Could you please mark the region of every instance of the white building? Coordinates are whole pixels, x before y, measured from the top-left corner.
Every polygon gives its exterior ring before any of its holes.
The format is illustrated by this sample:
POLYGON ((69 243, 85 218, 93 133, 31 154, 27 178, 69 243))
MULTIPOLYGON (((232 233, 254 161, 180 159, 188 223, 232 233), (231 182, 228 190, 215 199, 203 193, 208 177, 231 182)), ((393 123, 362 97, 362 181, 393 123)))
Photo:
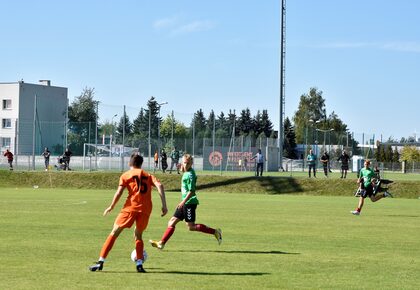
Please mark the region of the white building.
POLYGON ((52 153, 61 154, 65 148, 66 136, 65 132, 66 128, 66 120, 68 104, 68 88, 52 86, 49 80, 44 80, 37 84, 24 83, 23 81, 10 83, 0 83, 0 99, 1 103, 0 114, 0 147, 2 152, 7 148, 16 155, 32 155, 33 151, 37 155, 41 154, 44 147, 48 147, 52 153))

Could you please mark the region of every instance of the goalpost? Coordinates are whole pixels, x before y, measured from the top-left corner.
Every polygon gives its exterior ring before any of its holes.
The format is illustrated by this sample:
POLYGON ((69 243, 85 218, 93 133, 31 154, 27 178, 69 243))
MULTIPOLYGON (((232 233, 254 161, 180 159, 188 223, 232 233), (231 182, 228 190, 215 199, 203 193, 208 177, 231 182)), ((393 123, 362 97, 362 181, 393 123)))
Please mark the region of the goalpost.
POLYGON ((128 159, 131 155, 133 153, 138 151, 138 149, 132 147, 124 146, 121 144, 112 144, 112 146, 109 144, 102 144, 84 143, 83 150, 83 157, 82 164, 83 170, 89 169, 89 171, 96 170, 117 170, 123 171, 128 163, 128 159), (96 152, 96 158, 92 159, 94 157, 96 152))

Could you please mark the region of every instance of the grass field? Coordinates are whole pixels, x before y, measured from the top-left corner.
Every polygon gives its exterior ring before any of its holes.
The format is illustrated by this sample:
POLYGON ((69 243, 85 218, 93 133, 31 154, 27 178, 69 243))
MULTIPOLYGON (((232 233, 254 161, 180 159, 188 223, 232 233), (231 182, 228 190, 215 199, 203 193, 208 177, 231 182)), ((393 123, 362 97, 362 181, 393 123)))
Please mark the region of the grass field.
MULTIPOLYGON (((88 272, 88 266, 96 260, 100 249, 111 228, 119 207, 109 216, 102 217, 102 212, 112 199, 113 191, 106 190, 21 189, 9 188, 0 188, 0 223, 2 230, 0 248, 0 289, 230 289, 420 289, 420 199, 385 199, 375 203, 367 202, 361 216, 352 216, 349 212, 356 204, 357 200, 353 197, 337 197, 208 193, 201 192, 199 196, 201 203, 198 210, 198 221, 224 230, 223 245, 219 246, 213 236, 189 232, 183 224, 179 224, 174 235, 163 251, 159 251, 146 244, 149 259, 145 264, 146 274, 138 274, 130 258, 130 252, 134 248, 132 229, 123 232, 114 246, 102 272, 88 272)), ((159 239, 179 198, 178 193, 167 192, 170 214, 161 218, 158 210, 154 211, 148 228, 144 234, 144 240, 159 239)), ((155 193, 155 209, 159 208, 159 201, 155 193)))

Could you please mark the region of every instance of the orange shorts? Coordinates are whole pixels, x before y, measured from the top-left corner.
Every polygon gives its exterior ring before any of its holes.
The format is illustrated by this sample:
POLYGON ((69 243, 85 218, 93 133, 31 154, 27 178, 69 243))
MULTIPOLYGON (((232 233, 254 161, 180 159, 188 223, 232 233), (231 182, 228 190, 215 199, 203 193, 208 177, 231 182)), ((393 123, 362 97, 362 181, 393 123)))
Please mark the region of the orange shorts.
POLYGON ((116 218, 115 223, 117 225, 122 228, 131 228, 131 227, 135 221, 136 223, 136 227, 138 231, 143 232, 147 227, 150 215, 142 212, 121 211, 116 218))

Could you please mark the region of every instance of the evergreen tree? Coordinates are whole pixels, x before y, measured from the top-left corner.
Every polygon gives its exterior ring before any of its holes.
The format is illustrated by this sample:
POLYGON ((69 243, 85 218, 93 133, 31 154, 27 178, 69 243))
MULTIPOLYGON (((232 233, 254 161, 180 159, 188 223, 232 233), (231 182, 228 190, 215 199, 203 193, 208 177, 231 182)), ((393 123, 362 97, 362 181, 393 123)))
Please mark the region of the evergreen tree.
POLYGON ((253 130, 255 134, 255 137, 261 136, 259 135, 264 132, 264 124, 263 117, 259 110, 258 110, 256 114, 253 119, 253 130))
POLYGON ((115 142, 119 144, 123 144, 123 135, 124 137, 124 142, 130 138, 132 133, 132 125, 127 114, 126 114, 121 117, 115 132, 115 142))
POLYGON ((374 158, 379 162, 381 162, 380 150, 383 145, 378 142, 377 145, 377 147, 374 153, 374 158))
POLYGON ((384 161, 388 162, 392 162, 393 158, 393 153, 392 146, 388 145, 387 147, 386 145, 385 152, 385 159, 384 161))
POLYGON ((216 134, 216 138, 220 139, 225 138, 229 138, 229 128, 228 123, 225 116, 223 112, 222 111, 218 117, 217 115, 216 126, 217 127, 216 134))
POLYGON ((398 151, 397 147, 394 148, 392 163, 393 162, 399 162, 400 156, 399 152, 398 151))
POLYGON ((237 117, 235 111, 236 110, 229 110, 229 111, 228 115, 227 120, 229 131, 229 138, 231 137, 233 132, 232 133, 234 127, 235 129, 234 136, 238 136, 239 131, 237 125, 237 117))
POLYGON ((195 136, 199 138, 203 138, 205 133, 206 127, 206 120, 203 113, 202 109, 199 109, 194 115, 191 125, 191 127, 194 127, 195 135, 195 136))
POLYGON ((267 110, 263 110, 262 113, 262 122, 263 126, 262 129, 262 133, 263 131, 266 137, 270 137, 273 131, 273 125, 269 118, 267 110))
POLYGON ((206 126, 205 137, 208 138, 212 138, 213 136, 213 127, 215 131, 218 128, 214 128, 215 126, 215 122, 216 122, 215 118, 215 114, 213 110, 211 110, 208 118, 206 122, 206 126))
POLYGON ((287 116, 284 122, 284 147, 283 145, 284 152, 284 156, 288 158, 294 159, 297 157, 296 154, 295 150, 296 146, 296 140, 295 142, 296 137, 294 131, 294 129, 288 117, 287 116))
POLYGON ((144 109, 142 108, 141 107, 139 114, 133 122, 133 133, 141 138, 147 137, 148 135, 148 121, 144 113, 144 109))
POLYGON ((237 125, 239 133, 242 135, 246 135, 245 136, 249 134, 253 127, 253 123, 251 117, 251 113, 249 108, 245 108, 247 109, 242 110, 238 119, 237 125))

